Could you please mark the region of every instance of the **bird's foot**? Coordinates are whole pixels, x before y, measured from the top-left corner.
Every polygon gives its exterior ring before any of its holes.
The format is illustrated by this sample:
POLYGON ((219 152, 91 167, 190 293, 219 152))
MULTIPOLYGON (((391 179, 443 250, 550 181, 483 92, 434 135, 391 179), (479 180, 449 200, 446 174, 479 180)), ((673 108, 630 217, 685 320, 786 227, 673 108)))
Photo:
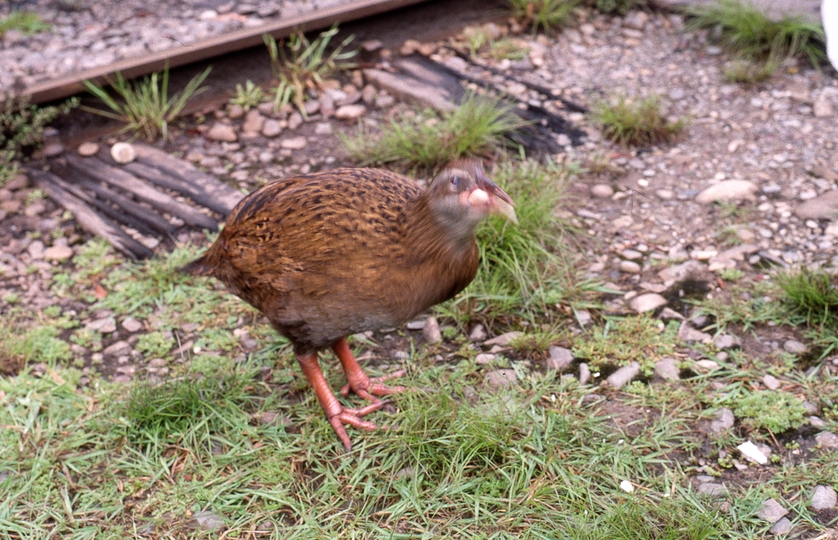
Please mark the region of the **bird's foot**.
POLYGON ((379 377, 371 378, 361 371, 360 374, 350 378, 350 381, 341 388, 340 393, 344 397, 348 396, 350 391, 362 398, 374 404, 383 403, 377 396, 385 396, 403 392, 409 388, 402 386, 388 386, 382 383, 385 381, 403 376, 406 370, 399 370, 390 374, 379 377))
POLYGON ((351 451, 352 444, 344 425, 345 424, 368 431, 379 429, 379 426, 372 422, 364 420, 360 418, 384 406, 386 402, 380 401, 358 409, 347 408, 337 404, 331 407, 327 412, 327 416, 330 423, 343 445, 347 453, 351 451))

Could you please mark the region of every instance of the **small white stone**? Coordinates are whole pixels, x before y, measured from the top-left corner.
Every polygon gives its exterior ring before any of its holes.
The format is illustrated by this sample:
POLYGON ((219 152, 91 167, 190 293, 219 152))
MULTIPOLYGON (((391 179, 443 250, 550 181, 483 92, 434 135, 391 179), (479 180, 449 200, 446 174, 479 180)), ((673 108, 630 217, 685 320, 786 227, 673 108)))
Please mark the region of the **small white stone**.
POLYGON ((125 164, 133 162, 136 158, 136 152, 133 146, 130 143, 120 142, 113 145, 110 152, 113 159, 120 164, 125 164))
POLYGON ((762 452, 750 441, 746 441, 737 447, 743 455, 745 457, 751 461, 762 465, 767 463, 768 459, 763 452, 762 452))
POLYGON ((620 483, 620 489, 626 492, 627 493, 633 493, 634 489, 634 487, 630 481, 626 480, 622 480, 620 483))

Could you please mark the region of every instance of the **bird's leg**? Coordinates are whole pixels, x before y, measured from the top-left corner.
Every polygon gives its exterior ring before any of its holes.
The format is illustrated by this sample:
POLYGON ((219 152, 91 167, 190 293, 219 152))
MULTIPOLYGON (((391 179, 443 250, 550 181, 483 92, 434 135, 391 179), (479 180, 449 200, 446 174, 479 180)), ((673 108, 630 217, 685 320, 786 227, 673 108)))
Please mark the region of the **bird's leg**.
POLYGON ((341 338, 332 345, 332 349, 341 362, 348 381, 348 383, 341 388, 340 395, 347 396, 350 390, 364 399, 373 403, 384 403, 375 396, 384 396, 405 391, 408 388, 401 386, 395 386, 389 387, 383 384, 384 381, 404 375, 404 370, 399 370, 391 374, 375 378, 368 377, 358 363, 351 351, 345 338, 341 338))
POLYGON ((342 406, 328 385, 318 363, 317 354, 297 355, 297 359, 307 380, 313 389, 327 418, 343 444, 346 451, 350 452, 352 445, 343 423, 369 431, 377 429, 376 424, 361 419, 361 417, 382 407, 385 402, 378 402, 359 409, 352 409, 342 406))

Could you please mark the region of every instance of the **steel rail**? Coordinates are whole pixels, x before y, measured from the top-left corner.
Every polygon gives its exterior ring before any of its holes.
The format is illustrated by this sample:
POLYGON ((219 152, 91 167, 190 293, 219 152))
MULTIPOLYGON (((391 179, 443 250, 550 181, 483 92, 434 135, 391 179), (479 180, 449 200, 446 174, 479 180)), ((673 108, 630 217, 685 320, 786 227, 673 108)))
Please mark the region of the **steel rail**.
POLYGON ((261 45, 265 33, 277 39, 285 38, 297 29, 311 31, 326 28, 336 23, 352 21, 424 2, 426 0, 354 0, 349 4, 273 21, 257 27, 241 29, 193 43, 185 46, 151 53, 142 57, 124 59, 109 65, 70 74, 51 80, 40 82, 24 88, 21 94, 29 97, 31 103, 44 103, 77 94, 85 89, 82 81, 88 80, 98 84, 106 83, 106 78, 118 71, 126 78, 133 78, 162 70, 165 66, 176 67, 261 45))

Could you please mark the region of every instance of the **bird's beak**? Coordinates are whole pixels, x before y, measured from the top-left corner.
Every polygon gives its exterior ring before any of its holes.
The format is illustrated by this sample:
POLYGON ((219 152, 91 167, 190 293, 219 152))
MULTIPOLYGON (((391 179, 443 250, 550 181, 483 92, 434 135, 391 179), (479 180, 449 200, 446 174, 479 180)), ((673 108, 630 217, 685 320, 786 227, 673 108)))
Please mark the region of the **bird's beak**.
POLYGON ((501 215, 505 217, 510 221, 517 225, 518 221, 514 208, 514 203, 507 193, 482 173, 477 176, 476 186, 469 197, 470 200, 473 197, 482 198, 487 197, 490 213, 501 215), (482 195, 477 193, 482 191, 482 195))

